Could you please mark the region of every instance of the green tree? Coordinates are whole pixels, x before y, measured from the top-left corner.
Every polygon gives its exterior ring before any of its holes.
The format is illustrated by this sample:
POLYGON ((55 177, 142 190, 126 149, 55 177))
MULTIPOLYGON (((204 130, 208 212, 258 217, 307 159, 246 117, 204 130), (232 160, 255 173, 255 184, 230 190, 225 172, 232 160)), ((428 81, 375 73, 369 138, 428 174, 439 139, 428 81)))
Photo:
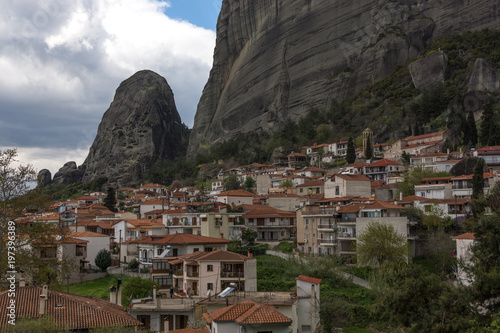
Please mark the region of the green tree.
POLYGON ((346 157, 345 157, 348 164, 351 164, 355 162, 356 158, 356 154, 354 145, 352 137, 350 137, 348 141, 347 148, 346 157))
POLYGON ((109 209, 110 211, 115 212, 118 210, 116 208, 117 202, 115 189, 112 187, 108 187, 107 194, 103 201, 103 205, 109 209))
POLYGON ((294 187, 294 183, 292 179, 288 178, 284 179, 282 179, 279 184, 280 188, 290 188, 294 187))
POLYGON ((482 306, 496 312, 500 309, 500 303, 496 301, 492 301, 500 296, 500 223, 499 225, 500 215, 496 213, 489 215, 483 215, 473 229, 476 241, 472 249, 471 265, 465 268, 472 273, 474 277, 473 289, 476 300, 480 302, 482 306))
POLYGON ((366 142, 365 153, 365 158, 369 160, 373 157, 373 151, 371 141, 369 137, 368 137, 366 142))
POLYGON ((496 182, 488 194, 487 198, 488 204, 488 205, 494 212, 499 213, 500 213, 500 182, 496 182))
POLYGON ((6 328, 6 332, 11 333, 68 333, 71 331, 60 328, 52 318, 48 316, 44 316, 37 318, 21 318, 17 319, 15 325, 10 325, 6 328))
POLYGON ((242 241, 249 245, 253 245, 255 244, 255 240, 258 236, 258 232, 255 230, 250 228, 246 228, 242 233, 241 237, 242 241))
POLYGON ((107 268, 111 266, 112 261, 111 252, 105 249, 101 249, 98 253, 95 259, 95 265, 100 268, 104 272, 105 272, 107 268))
POLYGON ((237 190, 242 188, 241 182, 236 174, 229 174, 223 181, 223 186, 226 191, 233 190, 237 190))
POLYGON ((358 234, 356 245, 357 261, 362 265, 369 265, 379 267, 385 265, 394 265, 407 261, 409 252, 406 235, 399 234, 392 225, 384 223, 370 222, 362 232, 358 234))
POLYGON ((480 142, 485 146, 487 146, 489 141, 490 133, 490 127, 494 120, 494 112, 493 108, 494 100, 491 96, 488 101, 483 107, 483 112, 481 118, 481 129, 480 142))
POLYGON ((482 195, 484 194, 484 175, 483 177, 485 167, 485 163, 484 159, 480 158, 477 163, 474 169, 474 172, 472 180, 472 197, 473 199, 477 199, 482 195))
POLYGON ((447 137, 444 142, 441 148, 441 152, 444 153, 448 153, 448 150, 452 151, 453 148, 450 141, 448 137, 447 137))
POLYGON ((409 166, 411 161, 411 155, 405 151, 403 151, 401 157, 401 161, 405 166, 409 166))
POLYGON ((243 188, 247 191, 252 192, 254 192, 253 188, 255 187, 256 183, 256 182, 252 177, 248 176, 247 176, 243 184, 243 188))
POLYGON ((122 306, 128 307, 132 299, 144 298, 152 295, 153 281, 145 279, 141 279, 140 277, 133 277, 125 282, 123 286, 123 290, 122 294, 125 296, 122 299, 122 306))
POLYGON ((441 172, 435 173, 428 169, 421 166, 417 166, 409 168, 405 173, 404 181, 399 183, 398 184, 398 188, 399 192, 402 192, 404 196, 414 195, 414 186, 419 184, 419 181, 425 178, 433 177, 444 176, 448 175, 448 173, 439 173, 441 172))

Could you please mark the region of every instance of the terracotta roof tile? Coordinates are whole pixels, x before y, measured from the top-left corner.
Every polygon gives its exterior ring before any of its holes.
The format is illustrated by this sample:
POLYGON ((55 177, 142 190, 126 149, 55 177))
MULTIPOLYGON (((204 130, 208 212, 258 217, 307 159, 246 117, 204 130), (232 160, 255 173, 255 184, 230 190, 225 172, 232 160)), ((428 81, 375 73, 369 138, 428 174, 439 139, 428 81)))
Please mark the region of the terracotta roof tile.
POLYGON ((217 195, 218 197, 225 196, 247 197, 255 197, 258 195, 255 195, 255 194, 245 190, 230 190, 217 195))
POLYGON ((367 177, 363 175, 350 175, 342 174, 338 174, 333 177, 338 177, 345 180, 352 181, 366 181, 370 182, 370 179, 367 177))
POLYGON ((229 241, 221 238, 209 237, 191 234, 181 233, 177 233, 164 236, 149 236, 144 239, 140 240, 136 240, 130 241, 130 243, 149 244, 162 244, 177 245, 200 244, 224 244, 229 243, 229 241))
POLYGON ((317 278, 309 277, 301 275, 300 274, 297 278, 296 276, 296 280, 298 280, 315 284, 321 284, 319 283, 323 280, 317 278))
POLYGON ((193 253, 177 257, 183 260, 192 260, 215 261, 239 261, 252 259, 250 257, 236 253, 228 251, 222 250, 217 250, 213 251, 207 252, 202 251, 198 251, 193 253))
POLYGON ((267 305, 254 301, 250 300, 240 303, 239 303, 208 313, 208 316, 215 322, 231 322, 233 321, 241 325, 256 324, 275 324, 279 323, 284 324, 291 324, 292 320, 275 309, 267 305))
MULTIPOLYGON (((105 327, 114 325, 127 326, 142 326, 142 323, 127 314, 121 306, 115 305, 101 299, 93 297, 85 297, 56 291, 48 290, 48 296, 46 302, 46 315, 51 317, 59 328, 63 329, 78 330, 84 330, 92 328, 105 327)), ((35 286, 29 286, 27 287, 21 287, 16 289, 16 314, 18 319, 23 318, 39 318, 40 295, 42 294, 42 288, 35 286)), ((0 328, 7 326, 7 307, 10 301, 8 290, 0 293, 0 328)))
POLYGON ((320 186, 324 185, 325 182, 322 180, 313 180, 311 181, 310 181, 300 185, 295 186, 297 187, 301 187, 316 186, 320 186))
POLYGON ((475 238, 475 234, 473 233, 467 233, 459 235, 455 237, 453 238, 455 239, 467 239, 474 240, 475 238))
POLYGON ((391 165, 403 166, 403 164, 386 159, 382 159, 375 162, 369 164, 365 167, 375 167, 391 165))

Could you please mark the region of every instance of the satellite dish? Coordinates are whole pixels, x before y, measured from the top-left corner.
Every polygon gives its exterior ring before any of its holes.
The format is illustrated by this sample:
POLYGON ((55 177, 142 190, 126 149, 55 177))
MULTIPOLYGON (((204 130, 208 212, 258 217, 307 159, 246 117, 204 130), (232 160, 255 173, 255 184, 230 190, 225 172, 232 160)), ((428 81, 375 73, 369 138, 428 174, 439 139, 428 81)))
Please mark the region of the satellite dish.
POLYGON ((62 238, 59 234, 56 238, 56 241, 60 241, 62 238))

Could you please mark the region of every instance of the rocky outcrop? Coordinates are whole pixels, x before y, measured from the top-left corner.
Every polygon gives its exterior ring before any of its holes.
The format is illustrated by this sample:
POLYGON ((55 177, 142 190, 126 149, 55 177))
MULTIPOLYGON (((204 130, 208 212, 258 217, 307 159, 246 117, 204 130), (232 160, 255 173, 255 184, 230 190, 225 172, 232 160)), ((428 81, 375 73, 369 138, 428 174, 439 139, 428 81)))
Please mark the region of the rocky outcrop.
POLYGON ((189 133, 187 127, 182 123, 176 107, 172 90, 165 79, 152 71, 144 70, 137 73, 120 84, 116 92, 114 99, 99 125, 97 135, 91 147, 83 166, 85 173, 83 178, 84 182, 101 177, 107 177, 109 183, 117 186, 134 185, 136 181, 140 180, 156 162, 174 158, 180 152, 185 150, 189 133))
POLYGON ((188 154, 193 156, 204 143, 213 143, 230 138, 240 132, 261 131, 274 131, 288 118, 296 119, 314 107, 325 109, 333 99, 340 99, 353 94, 374 80, 389 75, 397 65, 402 65, 423 50, 434 38, 445 35, 486 28, 500 29, 500 3, 496 0, 472 1, 440 0, 363 0, 357 1, 325 0, 224 0, 217 24, 217 36, 213 67, 199 103, 190 140, 188 154))
POLYGON ((53 183, 63 185, 67 185, 82 180, 83 172, 82 170, 78 169, 76 162, 71 161, 65 163, 63 167, 62 166, 54 176, 53 183))
POLYGON ((465 84, 468 92, 474 91, 487 92, 493 93, 494 92, 500 92, 500 69, 496 68, 490 63, 484 59, 480 58, 475 61, 473 66, 469 73, 465 84))
POLYGON ((48 169, 43 169, 39 171, 37 178, 37 186, 39 187, 43 187, 48 185, 52 182, 52 178, 51 173, 48 169))
POLYGON ((437 52, 428 56, 418 60, 412 63, 408 66, 413 83, 415 87, 420 90, 426 90, 431 88, 438 83, 444 83, 448 61, 447 55, 442 52, 437 52))

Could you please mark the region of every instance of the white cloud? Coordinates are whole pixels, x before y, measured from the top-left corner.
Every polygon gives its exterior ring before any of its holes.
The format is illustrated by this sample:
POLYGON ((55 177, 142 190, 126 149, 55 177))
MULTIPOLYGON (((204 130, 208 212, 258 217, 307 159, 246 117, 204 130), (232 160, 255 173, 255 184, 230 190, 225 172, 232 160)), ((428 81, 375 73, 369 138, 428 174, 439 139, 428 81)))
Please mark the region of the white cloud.
POLYGON ((0 141, 19 147, 19 152, 31 162, 36 159, 38 169, 45 168, 37 162, 60 166, 70 159, 72 151, 78 151, 77 163, 84 162, 79 153, 86 152, 93 139, 80 133, 94 133, 103 114, 109 106, 119 84, 137 71, 144 69, 150 69, 165 77, 173 90, 178 110, 184 123, 192 126, 197 103, 207 79, 212 62, 215 43, 215 32, 194 25, 188 22, 169 18, 164 14, 169 2, 150 0, 77 0, 73 1, 53 0, 18 0, 14 1, 2 1, 0 5, 0 90, 0 141))

